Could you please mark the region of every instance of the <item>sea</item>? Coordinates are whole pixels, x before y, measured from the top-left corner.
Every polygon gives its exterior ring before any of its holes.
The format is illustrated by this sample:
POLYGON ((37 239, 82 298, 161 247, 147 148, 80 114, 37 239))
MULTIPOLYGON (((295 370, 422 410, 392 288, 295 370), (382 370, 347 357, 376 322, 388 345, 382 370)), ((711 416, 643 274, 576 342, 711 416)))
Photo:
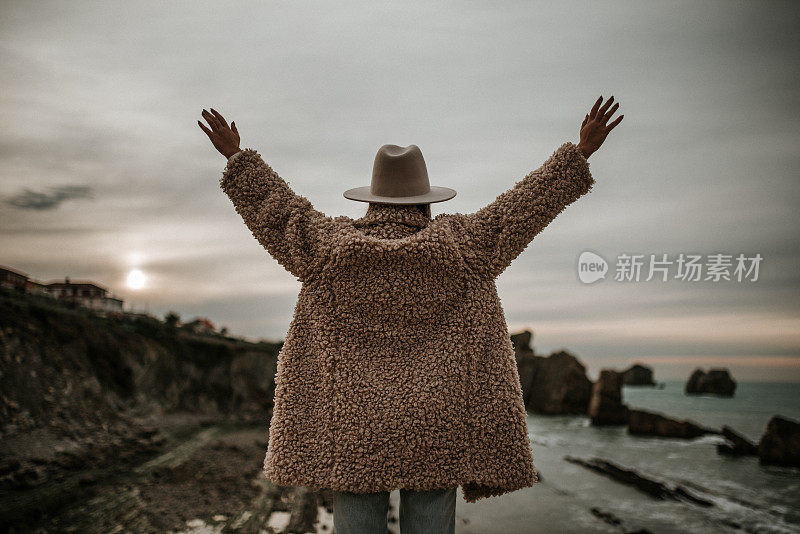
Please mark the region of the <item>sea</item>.
MULTIPOLYGON (((732 457, 719 454, 715 445, 724 441, 720 436, 708 435, 689 440, 628 435, 626 426, 596 427, 591 425, 588 416, 549 416, 529 414, 528 425, 535 465, 543 480, 532 487, 469 504, 459 495, 457 506, 457 532, 461 534, 475 533, 517 533, 626 532, 647 531, 655 533, 800 533, 800 469, 760 465, 756 456, 732 457), (693 494, 711 502, 712 506, 703 506, 682 500, 657 500, 634 488, 564 459, 568 455, 586 459, 597 458, 606 459, 671 486, 681 486, 693 494)), ((666 381, 663 388, 624 386, 622 399, 629 407, 656 411, 674 418, 691 420, 703 426, 719 429, 726 425, 757 444, 772 416, 777 414, 800 422, 800 383, 738 382, 734 398, 684 395, 684 381, 666 381)))

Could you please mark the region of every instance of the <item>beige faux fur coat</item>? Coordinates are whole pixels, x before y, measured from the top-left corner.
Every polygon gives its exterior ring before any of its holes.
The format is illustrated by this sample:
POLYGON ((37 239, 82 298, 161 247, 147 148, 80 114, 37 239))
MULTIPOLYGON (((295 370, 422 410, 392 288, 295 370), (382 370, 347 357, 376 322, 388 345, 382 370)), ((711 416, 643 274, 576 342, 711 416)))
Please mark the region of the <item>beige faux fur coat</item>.
POLYGON ((474 214, 441 214, 431 219, 413 206, 371 205, 364 217, 355 220, 346 216, 330 217, 316 210, 307 198, 300 196, 252 149, 244 149, 229 160, 219 183, 256 239, 283 266, 303 283, 278 361, 273 412, 263 470, 274 485, 325 488, 355 492, 389 491, 400 488, 423 490, 461 486, 466 502, 510 492, 537 483, 517 365, 494 280, 566 206, 591 190, 593 181, 587 161, 575 144, 566 141, 544 164, 474 214))

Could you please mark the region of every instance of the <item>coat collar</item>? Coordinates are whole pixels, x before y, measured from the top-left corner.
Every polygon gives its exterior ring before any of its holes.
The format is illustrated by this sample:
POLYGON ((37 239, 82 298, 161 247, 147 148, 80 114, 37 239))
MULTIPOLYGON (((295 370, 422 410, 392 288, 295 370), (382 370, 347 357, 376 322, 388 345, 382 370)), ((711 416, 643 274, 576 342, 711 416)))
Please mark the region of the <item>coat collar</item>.
POLYGON ((366 214, 362 217, 356 220, 353 224, 359 228, 370 225, 397 224, 402 224, 410 227, 421 228, 427 227, 431 220, 415 206, 411 205, 370 204, 366 214))

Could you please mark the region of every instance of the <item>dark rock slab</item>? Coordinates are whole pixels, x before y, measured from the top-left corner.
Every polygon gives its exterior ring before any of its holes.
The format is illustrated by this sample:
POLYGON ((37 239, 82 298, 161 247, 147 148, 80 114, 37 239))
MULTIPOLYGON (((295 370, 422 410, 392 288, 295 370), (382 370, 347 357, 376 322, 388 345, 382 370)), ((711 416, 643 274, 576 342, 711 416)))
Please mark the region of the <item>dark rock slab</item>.
POLYGON ((758 446, 746 438, 737 433, 731 428, 723 425, 721 434, 725 437, 726 443, 716 445, 718 453, 732 456, 753 455, 758 455, 758 446))
POLYGON ((706 434, 720 434, 716 430, 705 428, 690 420, 678 420, 671 418, 659 413, 636 409, 630 409, 628 412, 628 433, 639 435, 647 435, 676 438, 691 439, 706 434))
POLYGON ((568 455, 563 459, 607 476, 619 482, 629 485, 646 494, 656 499, 663 500, 674 500, 683 501, 706 507, 714 506, 712 502, 695 495, 681 486, 671 487, 661 482, 648 477, 634 470, 598 457, 583 459, 568 455))
POLYGON ((622 520, 611 512, 607 512, 600 509, 596 507, 592 507, 590 510, 592 514, 600 519, 606 523, 613 526, 618 526, 622 524, 622 520))

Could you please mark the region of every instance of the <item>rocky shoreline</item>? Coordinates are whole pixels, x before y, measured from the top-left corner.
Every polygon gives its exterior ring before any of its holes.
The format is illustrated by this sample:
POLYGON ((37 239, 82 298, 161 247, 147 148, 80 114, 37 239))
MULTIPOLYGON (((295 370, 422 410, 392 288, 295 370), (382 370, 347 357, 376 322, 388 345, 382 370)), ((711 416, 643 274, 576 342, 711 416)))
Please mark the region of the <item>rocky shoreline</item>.
POLYGON ((311 492, 305 488, 273 487, 262 474, 261 465, 267 444, 264 425, 216 424, 205 421, 158 429, 158 450, 139 451, 135 445, 119 451, 131 461, 108 462, 101 467, 90 467, 91 458, 83 456, 84 468, 54 479, 46 484, 3 495, 3 525, 13 525, 8 532, 79 532, 96 533, 117 531, 123 525, 127 532, 190 532, 202 526, 221 532, 259 533, 266 527, 267 532, 316 532, 320 516, 331 513, 330 495, 325 491, 311 492))
MULTIPOLYGON (((690 420, 679 420, 658 412, 630 408, 623 402, 622 385, 656 385, 651 370, 641 365, 634 365, 625 370, 601 369, 597 380, 593 383, 586 375, 586 368, 575 356, 566 351, 558 351, 546 356, 536 355, 532 347, 533 333, 526 331, 511 336, 519 371, 526 408, 533 413, 546 415, 587 414, 593 425, 626 425, 628 433, 645 436, 686 439, 692 439, 708 434, 720 435, 727 441, 716 448, 720 454, 744 456, 757 455, 761 464, 779 465, 793 467, 800 467, 800 423, 778 415, 770 419, 758 444, 751 442, 729 427, 718 430, 704 427, 690 420)), ((736 385, 727 370, 713 369, 707 373, 697 368, 687 382, 685 389, 687 395, 707 394, 723 397, 732 397, 736 385)))
MULTIPOLYGON (((52 302, 0 292, 0 523, 7 532, 259 532, 332 532, 330 495, 327 491, 273 487, 260 471, 266 449, 279 343, 250 343, 239 339, 183 332, 153 317, 97 317, 86 311, 59 307, 52 302)), ((722 455, 758 456, 761 463, 798 466, 800 423, 775 416, 757 445, 728 427, 716 430, 654 412, 629 408, 622 397, 623 384, 654 385, 653 374, 641 366, 622 371, 603 369, 594 383, 586 375, 586 367, 566 350, 540 357, 531 348, 532 332, 512 335, 526 409, 535 414, 589 416, 592 425, 627 425, 631 434, 688 439, 710 433, 726 438, 717 448, 722 455)), ((585 459, 567 459, 625 484, 658 489, 658 484, 601 458, 585 459)), ((605 523, 618 520, 599 510, 593 515, 605 523)), ((391 528, 396 528, 397 512, 393 506, 391 528)))

